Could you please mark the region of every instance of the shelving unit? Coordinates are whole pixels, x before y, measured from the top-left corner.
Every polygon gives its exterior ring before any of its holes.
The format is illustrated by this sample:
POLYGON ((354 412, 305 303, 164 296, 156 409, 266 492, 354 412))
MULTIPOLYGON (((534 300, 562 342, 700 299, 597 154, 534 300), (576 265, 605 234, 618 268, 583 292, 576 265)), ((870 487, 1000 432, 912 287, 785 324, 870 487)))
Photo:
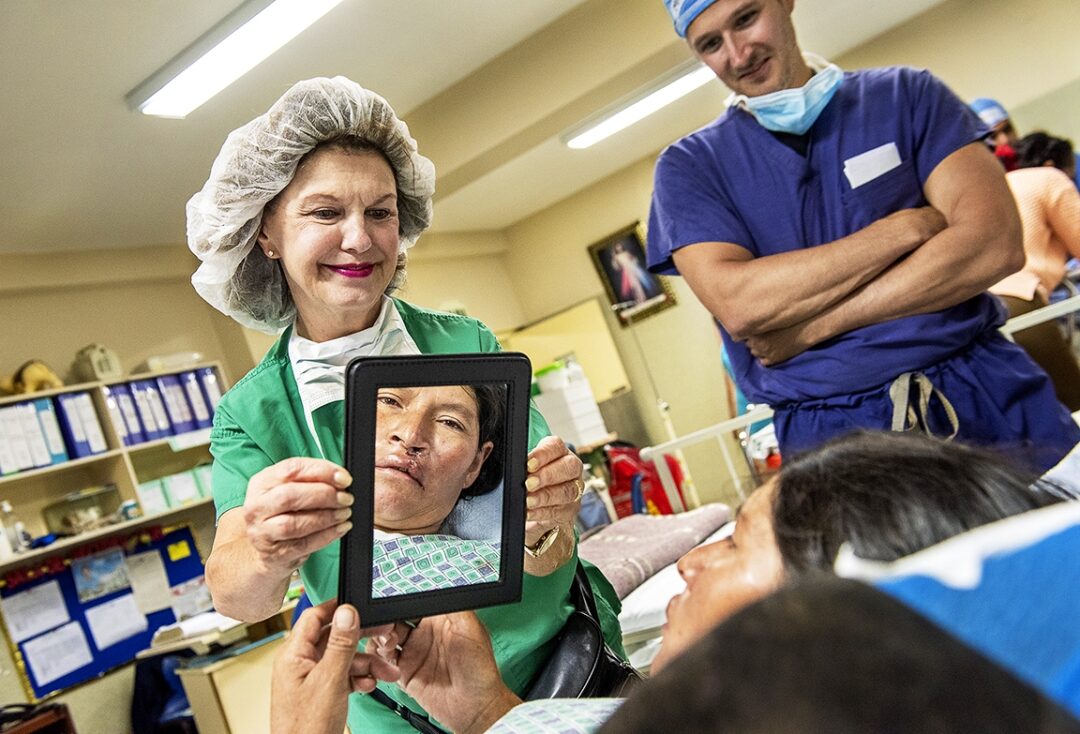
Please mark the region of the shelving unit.
POLYGON ((196 502, 161 513, 148 515, 100 528, 54 542, 48 546, 18 554, 0 563, 0 577, 13 570, 37 564, 55 555, 64 555, 67 550, 115 535, 124 534, 146 527, 157 525, 178 525, 189 519, 205 513, 212 513, 213 499, 205 498, 196 502))
MULTIPOLYGON (((187 470, 212 461, 209 446, 210 429, 206 428, 128 446, 124 444, 107 405, 105 388, 128 382, 184 373, 205 368, 213 369, 222 392, 228 383, 219 363, 201 363, 176 369, 134 375, 116 380, 76 384, 58 389, 0 398, 0 408, 42 398, 54 398, 73 393, 86 393, 90 395, 107 444, 106 451, 90 456, 73 459, 45 467, 26 470, 0 477, 0 500, 8 500, 30 533, 35 537, 47 533, 42 509, 83 488, 108 484, 116 485, 121 501, 139 500, 136 488, 142 483, 187 470)), ((0 575, 9 570, 94 539, 148 525, 173 523, 177 517, 193 510, 205 512, 212 502, 208 497, 179 507, 63 539, 45 548, 19 554, 0 563, 0 575)))

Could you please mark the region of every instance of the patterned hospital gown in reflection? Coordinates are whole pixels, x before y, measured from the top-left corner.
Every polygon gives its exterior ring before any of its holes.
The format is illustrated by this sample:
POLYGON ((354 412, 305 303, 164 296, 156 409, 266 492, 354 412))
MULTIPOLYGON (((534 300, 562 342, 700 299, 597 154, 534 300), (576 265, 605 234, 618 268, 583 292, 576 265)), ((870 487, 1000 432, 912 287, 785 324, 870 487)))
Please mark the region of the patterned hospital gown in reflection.
POLYGON ((379 598, 498 581, 500 565, 500 542, 465 540, 454 536, 434 534, 429 535, 405 536, 376 540, 374 548, 373 581, 373 598, 379 598))

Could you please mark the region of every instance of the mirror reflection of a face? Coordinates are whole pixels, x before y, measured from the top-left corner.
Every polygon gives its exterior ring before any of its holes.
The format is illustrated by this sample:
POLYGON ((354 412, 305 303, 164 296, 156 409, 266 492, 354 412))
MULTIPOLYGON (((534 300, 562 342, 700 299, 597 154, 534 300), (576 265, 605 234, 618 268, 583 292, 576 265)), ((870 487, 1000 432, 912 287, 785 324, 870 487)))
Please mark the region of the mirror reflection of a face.
POLYGON ((504 384, 380 387, 377 392, 374 482, 374 539, 373 596, 377 598, 495 581, 499 580, 506 393, 504 384))

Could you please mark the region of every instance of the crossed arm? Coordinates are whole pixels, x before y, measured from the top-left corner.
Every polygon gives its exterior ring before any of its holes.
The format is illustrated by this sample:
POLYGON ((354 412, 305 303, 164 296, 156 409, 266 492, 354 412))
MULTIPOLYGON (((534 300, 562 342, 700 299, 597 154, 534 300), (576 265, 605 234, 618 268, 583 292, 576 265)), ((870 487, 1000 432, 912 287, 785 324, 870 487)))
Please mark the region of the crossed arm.
POLYGON ((714 314, 733 338, 745 342, 765 366, 782 362, 829 338, 866 325, 949 307, 970 298, 1024 265, 1019 217, 1000 166, 984 146, 975 142, 952 153, 934 169, 923 190, 931 207, 894 213, 849 236, 821 246, 758 258, 732 243, 699 243, 679 249, 674 256, 676 265, 702 303, 714 314))

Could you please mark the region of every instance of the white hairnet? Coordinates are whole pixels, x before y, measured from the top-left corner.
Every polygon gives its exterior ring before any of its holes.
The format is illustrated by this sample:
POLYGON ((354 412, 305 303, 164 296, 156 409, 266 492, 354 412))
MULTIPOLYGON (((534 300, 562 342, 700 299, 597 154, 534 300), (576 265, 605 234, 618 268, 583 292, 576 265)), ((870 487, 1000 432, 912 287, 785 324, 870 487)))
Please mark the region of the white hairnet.
POLYGON ((291 182, 301 158, 322 142, 345 136, 360 138, 384 153, 396 175, 400 229, 400 252, 411 246, 430 223, 435 172, 431 161, 417 153, 417 147, 406 126, 383 98, 345 77, 307 79, 294 85, 264 114, 229 134, 212 167, 208 181, 187 203, 187 237, 190 250, 203 262, 191 278, 195 289, 207 302, 247 327, 274 334, 293 322, 296 310, 280 267, 255 246, 265 206, 291 182))

